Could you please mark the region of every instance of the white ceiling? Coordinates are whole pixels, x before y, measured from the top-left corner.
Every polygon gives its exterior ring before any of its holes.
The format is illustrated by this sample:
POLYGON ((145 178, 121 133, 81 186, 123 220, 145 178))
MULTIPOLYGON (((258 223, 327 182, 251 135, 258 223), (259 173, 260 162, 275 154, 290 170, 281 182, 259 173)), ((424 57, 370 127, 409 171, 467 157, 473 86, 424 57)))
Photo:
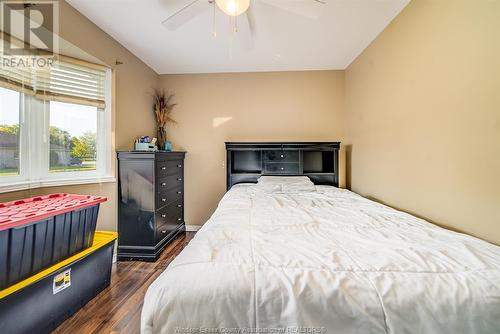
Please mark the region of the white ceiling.
MULTIPOLYGON (((189 4, 190 0, 66 0, 75 8, 118 41, 152 68, 159 74, 278 71, 335 69, 345 69, 376 37, 407 4, 411 0, 326 0, 319 18, 313 19, 297 15, 257 0, 251 0, 254 27, 253 40, 250 45, 242 42, 248 32, 244 30, 234 34, 228 17, 219 12, 216 17, 217 37, 213 37, 213 13, 207 1, 207 10, 197 16, 175 31, 169 30, 161 23, 179 8, 179 1, 189 4)), ((315 1, 311 0, 285 0, 290 1, 315 1)))

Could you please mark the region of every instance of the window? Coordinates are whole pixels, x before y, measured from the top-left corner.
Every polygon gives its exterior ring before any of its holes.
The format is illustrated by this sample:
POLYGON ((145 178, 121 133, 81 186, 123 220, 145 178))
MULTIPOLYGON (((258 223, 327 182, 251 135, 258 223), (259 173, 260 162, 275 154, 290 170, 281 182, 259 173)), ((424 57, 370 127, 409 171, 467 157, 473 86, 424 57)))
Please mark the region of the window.
POLYGON ((49 169, 51 173, 74 171, 91 171, 96 170, 97 150, 96 151, 97 135, 97 114, 98 110, 96 107, 51 101, 50 104, 49 151, 49 169))
POLYGON ((21 94, 15 91, 5 89, 0 87, 0 169, 0 177, 13 176, 18 175, 20 170, 19 162, 20 140, 20 96, 21 94))
POLYGON ((84 183, 112 180, 111 161, 111 141, 110 88, 111 74, 110 69, 98 69, 66 63, 60 63, 49 71, 32 73, 28 76, 13 75, 0 68, 0 192, 44 186, 84 183), (30 83, 16 81, 17 77, 30 77, 30 83))

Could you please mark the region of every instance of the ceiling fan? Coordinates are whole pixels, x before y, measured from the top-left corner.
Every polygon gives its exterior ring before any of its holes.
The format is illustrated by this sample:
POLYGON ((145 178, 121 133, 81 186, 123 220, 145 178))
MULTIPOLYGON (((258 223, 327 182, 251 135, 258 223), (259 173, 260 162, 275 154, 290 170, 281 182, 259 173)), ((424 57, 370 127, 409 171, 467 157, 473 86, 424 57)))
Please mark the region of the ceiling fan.
MULTIPOLYGON (((197 16, 210 9, 214 10, 214 35, 216 35, 215 26, 215 14, 216 10, 220 10, 226 15, 234 19, 234 31, 251 35, 246 38, 253 36, 254 26, 252 8, 257 1, 264 4, 287 11, 291 13, 313 19, 317 19, 322 14, 322 7, 326 4, 326 0, 175 0, 177 3, 177 9, 169 16, 162 23, 166 28, 173 31, 178 29, 186 23, 197 16)), ((171 5, 173 0, 169 0, 171 5)))

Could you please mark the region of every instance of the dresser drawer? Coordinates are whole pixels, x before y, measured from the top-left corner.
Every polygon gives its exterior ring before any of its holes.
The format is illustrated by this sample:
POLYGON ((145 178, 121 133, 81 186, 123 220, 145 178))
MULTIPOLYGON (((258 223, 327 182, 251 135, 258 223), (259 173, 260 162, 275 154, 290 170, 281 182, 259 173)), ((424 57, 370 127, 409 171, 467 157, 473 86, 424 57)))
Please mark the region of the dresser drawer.
POLYGON ((177 174, 171 175, 161 178, 157 178, 155 182, 156 184, 156 192, 158 193, 162 193, 170 189, 182 187, 183 183, 183 175, 184 174, 181 173, 177 174))
POLYGON ((155 174, 156 178, 163 178, 170 175, 178 175, 176 174, 182 175, 183 169, 183 160, 167 160, 163 161, 156 161, 155 164, 155 174))
POLYGON ((156 242, 158 242, 176 230, 179 225, 183 223, 183 206, 182 201, 177 201, 165 207, 160 210, 155 214, 156 224, 156 242))
POLYGON ((294 162, 298 163, 300 154, 299 151, 295 151, 275 150, 269 150, 267 151, 263 151, 263 155, 264 161, 273 162, 294 162))
POLYGON ((183 199, 183 191, 182 187, 177 187, 179 188, 166 189, 165 191, 159 192, 156 195, 155 205, 157 210, 163 207, 164 206, 183 199))
POLYGON ((267 162, 264 166, 264 173, 271 174, 297 174, 300 172, 300 168, 299 163, 287 163, 271 162, 267 162))

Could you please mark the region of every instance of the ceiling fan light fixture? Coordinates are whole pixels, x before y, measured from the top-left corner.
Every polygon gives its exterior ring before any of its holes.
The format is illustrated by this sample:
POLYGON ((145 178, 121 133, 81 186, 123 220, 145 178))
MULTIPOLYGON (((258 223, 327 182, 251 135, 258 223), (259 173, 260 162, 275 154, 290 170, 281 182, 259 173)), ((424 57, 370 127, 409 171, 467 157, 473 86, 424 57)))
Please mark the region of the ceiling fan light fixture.
POLYGON ((250 0, 215 0, 216 3, 219 8, 226 14, 230 16, 238 16, 244 13, 248 10, 250 4, 250 0))

